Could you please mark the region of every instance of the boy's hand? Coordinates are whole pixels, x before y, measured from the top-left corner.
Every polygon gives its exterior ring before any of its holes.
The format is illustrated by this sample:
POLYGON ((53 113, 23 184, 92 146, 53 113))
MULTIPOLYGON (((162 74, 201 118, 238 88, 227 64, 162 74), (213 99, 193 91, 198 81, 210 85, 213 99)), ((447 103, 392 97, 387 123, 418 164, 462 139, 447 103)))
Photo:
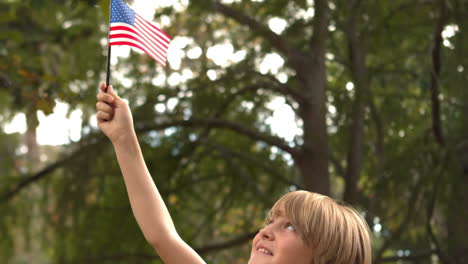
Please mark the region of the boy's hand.
POLYGON ((98 126, 114 145, 117 144, 123 143, 130 138, 135 136, 133 125, 133 121, 130 109, 126 102, 125 102, 114 92, 112 85, 109 85, 107 93, 105 91, 106 85, 103 81, 100 85, 100 91, 97 95, 98 103, 96 104, 97 112, 97 118, 98 126))

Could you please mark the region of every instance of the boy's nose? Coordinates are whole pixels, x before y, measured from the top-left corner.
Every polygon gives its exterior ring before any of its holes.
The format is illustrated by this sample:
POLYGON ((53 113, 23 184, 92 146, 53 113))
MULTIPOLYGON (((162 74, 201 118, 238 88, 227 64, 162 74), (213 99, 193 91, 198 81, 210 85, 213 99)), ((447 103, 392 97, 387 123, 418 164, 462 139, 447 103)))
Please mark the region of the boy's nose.
POLYGON ((268 240, 272 240, 274 239, 274 235, 271 227, 269 226, 267 226, 265 227, 260 230, 261 238, 268 240))

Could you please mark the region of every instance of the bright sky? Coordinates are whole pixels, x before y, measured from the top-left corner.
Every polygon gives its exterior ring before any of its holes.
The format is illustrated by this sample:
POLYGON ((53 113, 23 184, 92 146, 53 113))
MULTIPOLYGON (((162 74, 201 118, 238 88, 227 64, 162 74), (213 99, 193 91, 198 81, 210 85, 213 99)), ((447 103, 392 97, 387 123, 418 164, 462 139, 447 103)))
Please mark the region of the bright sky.
MULTIPOLYGON (((68 118, 66 115, 69 107, 66 103, 57 102, 53 113, 47 116, 42 111, 38 111, 37 114, 39 121, 39 125, 37 129, 37 136, 38 144, 45 145, 56 145, 67 144, 73 141, 78 141, 80 137, 82 122, 82 110, 73 110, 68 118)), ((13 133, 17 132, 22 133, 26 132, 26 116, 22 113, 18 113, 9 124, 5 125, 4 130, 5 133, 13 133)))

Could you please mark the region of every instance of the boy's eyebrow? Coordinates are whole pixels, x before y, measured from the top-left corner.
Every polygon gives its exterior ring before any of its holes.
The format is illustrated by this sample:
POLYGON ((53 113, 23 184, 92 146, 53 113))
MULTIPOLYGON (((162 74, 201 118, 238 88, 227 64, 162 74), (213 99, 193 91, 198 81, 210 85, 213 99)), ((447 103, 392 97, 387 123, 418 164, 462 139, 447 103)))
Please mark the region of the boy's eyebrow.
POLYGON ((284 215, 284 211, 283 213, 284 210, 281 208, 277 208, 277 209, 271 212, 271 214, 276 216, 280 216, 284 215))

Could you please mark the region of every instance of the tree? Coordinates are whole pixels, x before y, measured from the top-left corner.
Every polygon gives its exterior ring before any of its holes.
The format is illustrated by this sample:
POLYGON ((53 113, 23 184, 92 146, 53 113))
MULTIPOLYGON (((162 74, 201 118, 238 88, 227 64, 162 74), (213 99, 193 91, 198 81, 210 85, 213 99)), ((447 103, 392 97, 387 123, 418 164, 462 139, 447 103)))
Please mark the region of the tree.
MULTIPOLYGON (((459 85, 466 82, 464 49, 467 35, 461 33, 467 24, 462 15, 467 9, 465 1, 327 1, 241 0, 228 4, 222 1, 180 3, 158 10, 157 19, 170 21, 169 33, 177 36, 173 43, 175 52, 182 54, 180 64, 175 61, 170 69, 162 69, 147 57, 134 53, 119 62, 113 70, 123 72, 124 76, 115 78, 114 83, 120 94, 129 100, 135 115, 135 124, 151 171, 171 209, 177 226, 182 235, 211 261, 219 263, 245 263, 248 247, 244 244, 252 235, 274 200, 284 191, 299 188, 331 195, 354 205, 361 205, 374 234, 376 263, 400 260, 412 263, 429 262, 435 254, 441 263, 464 263, 466 221, 463 188, 466 178, 466 99, 466 91, 459 85), (267 124, 272 111, 267 104, 276 98, 282 98, 294 112, 302 132, 289 141, 276 135, 267 124), (209 53, 221 44, 228 47, 241 58, 219 62, 209 53), (261 64, 269 56, 281 57, 285 63, 277 69, 262 70, 261 64), (285 22, 283 31, 273 27, 274 21, 285 22)), ((48 197, 41 202, 47 209, 45 219, 51 226, 44 239, 51 242, 54 251, 49 257, 57 262, 159 262, 146 244, 130 216, 129 208, 112 151, 98 132, 88 127, 91 132, 83 136, 80 142, 70 144, 57 161, 5 187, 4 206, 24 202, 23 190, 38 185, 48 197), (94 239, 84 239, 77 234, 86 234, 94 239)), ((84 70, 66 80, 81 80, 83 87, 95 87, 101 62, 96 58, 94 78, 86 79, 84 70)), ((80 4, 82 11, 106 26, 107 21, 91 3, 80 4)), ((92 113, 93 89, 87 88, 85 104, 62 96, 72 105, 79 105, 88 113, 92 113)), ((15 83, 5 69, 0 69, 1 83, 15 83)), ((8 54, 18 52, 19 48, 10 43, 8 54)), ((4 227, 14 225, 10 220, 3 220, 4 227)), ((93 49, 98 54, 104 49, 97 45, 93 49)), ((102 37, 103 32, 93 32, 91 36, 102 37)), ((101 6, 104 11, 109 2, 101 1, 101 6)), ((83 70, 91 67, 83 61, 83 70)), ((13 207, 8 212, 17 212, 13 207)))

